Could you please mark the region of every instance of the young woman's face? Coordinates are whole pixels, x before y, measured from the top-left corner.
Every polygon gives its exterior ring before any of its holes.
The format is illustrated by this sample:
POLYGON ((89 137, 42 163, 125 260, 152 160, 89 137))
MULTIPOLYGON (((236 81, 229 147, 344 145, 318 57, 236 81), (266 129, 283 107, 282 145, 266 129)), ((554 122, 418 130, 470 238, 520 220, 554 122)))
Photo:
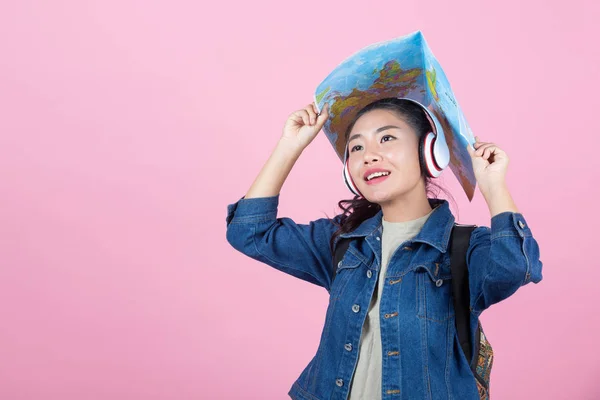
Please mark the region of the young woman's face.
POLYGON ((405 121, 391 110, 375 109, 364 114, 357 120, 348 136, 348 163, 350 175, 361 194, 369 201, 380 204, 394 199, 415 189, 423 180, 419 163, 418 146, 418 138, 416 133, 405 121), (372 169, 383 171, 387 176, 369 176, 372 169))

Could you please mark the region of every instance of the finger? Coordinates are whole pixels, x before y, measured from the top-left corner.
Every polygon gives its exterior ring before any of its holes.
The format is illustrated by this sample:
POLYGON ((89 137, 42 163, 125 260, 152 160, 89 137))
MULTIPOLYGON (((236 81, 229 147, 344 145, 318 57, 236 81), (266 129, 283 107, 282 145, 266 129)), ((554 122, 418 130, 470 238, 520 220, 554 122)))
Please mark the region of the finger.
POLYGON ((491 143, 488 142, 476 141, 474 145, 475 148, 477 149, 484 145, 489 144, 491 143))
POLYGON ((310 125, 313 125, 316 121, 316 114, 317 114, 314 108, 314 106, 312 103, 305 107, 305 111, 306 111, 309 117, 309 121, 310 125))
POLYGON ((303 125, 303 120, 301 115, 296 111, 291 114, 290 115, 288 118, 293 121, 298 125, 300 126, 303 125))
POLYGON ((470 156, 473 158, 475 157, 475 150, 472 144, 468 144, 467 146, 467 150, 470 156))
POLYGON ((496 146, 490 146, 484 151, 483 158, 487 160, 491 158, 493 155, 494 159, 498 159, 502 152, 503 151, 496 146))
POLYGON ((316 124, 315 124, 319 131, 321 129, 327 120, 329 115, 327 111, 327 109, 328 105, 326 103, 319 115, 318 115, 316 124))
POLYGON ((494 147, 487 147, 484 151, 482 155, 482 157, 483 159, 488 160, 492 154, 494 150, 494 147))
POLYGON ((307 106, 306 107, 306 111, 308 114, 309 120, 311 125, 314 125, 317 121, 317 112, 315 109, 315 105, 312 103, 307 106))
POLYGON ((478 152, 478 156, 483 157, 487 150, 494 146, 487 146, 484 148, 482 148, 477 151, 478 152))
POLYGON ((326 120, 329 116, 329 105, 326 103, 322 108, 320 113, 318 115, 318 119, 326 120))
POLYGON ((483 142, 479 141, 481 142, 476 142, 474 146, 475 146, 476 149, 478 149, 482 146, 492 144, 494 143, 487 142, 483 142))
POLYGON ((292 113, 292 119, 300 126, 307 125, 308 123, 308 113, 304 110, 299 110, 292 113))
POLYGON ((477 155, 482 155, 483 153, 488 147, 495 146, 495 144, 493 143, 485 143, 487 144, 483 144, 479 147, 478 147, 476 151, 477 155))
POLYGON ((311 102, 311 105, 315 114, 318 116, 319 114, 318 109, 316 105, 317 104, 313 102, 312 104, 311 102))
POLYGON ((305 110, 307 109, 303 109, 296 111, 294 114, 300 117, 301 118, 304 125, 308 125, 309 123, 309 116, 307 111, 305 110))
MULTIPOLYGON (((317 114, 318 116, 322 115, 324 113, 328 113, 328 103, 325 103, 321 109, 320 114, 318 111, 317 114)), ((315 104, 315 106, 315 111, 317 108, 315 104)))

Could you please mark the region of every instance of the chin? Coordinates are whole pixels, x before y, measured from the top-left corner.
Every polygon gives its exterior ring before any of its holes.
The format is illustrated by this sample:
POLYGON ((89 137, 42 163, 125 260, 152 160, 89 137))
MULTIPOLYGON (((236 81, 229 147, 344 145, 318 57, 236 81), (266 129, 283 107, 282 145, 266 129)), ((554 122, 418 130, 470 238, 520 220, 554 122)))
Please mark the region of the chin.
POLYGON ((382 204, 388 202, 393 199, 402 194, 400 193, 390 192, 389 190, 374 188, 368 188, 368 191, 361 193, 365 193, 365 198, 369 201, 373 203, 382 204))
POLYGON ((405 181, 403 186, 399 186, 397 183, 395 186, 393 182, 388 182, 392 184, 390 185, 375 187, 367 186, 359 189, 364 195, 367 200, 373 203, 382 204, 389 202, 400 197, 408 195, 411 191, 415 189, 414 185, 411 187, 407 187, 405 181))

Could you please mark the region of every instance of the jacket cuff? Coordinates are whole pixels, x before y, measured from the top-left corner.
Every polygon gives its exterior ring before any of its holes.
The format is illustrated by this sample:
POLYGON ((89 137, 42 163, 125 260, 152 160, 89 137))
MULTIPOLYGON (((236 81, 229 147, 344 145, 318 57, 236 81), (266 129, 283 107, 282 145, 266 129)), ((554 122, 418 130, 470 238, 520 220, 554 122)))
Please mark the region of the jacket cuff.
POLYGON ((243 196, 236 202, 227 206, 227 216, 226 220, 227 224, 234 222, 258 222, 274 218, 276 218, 279 199, 279 194, 274 196, 245 199, 243 196))
POLYGON ((516 213, 508 211, 498 214, 491 219, 491 232, 492 234, 491 239, 500 236, 510 236, 531 237, 532 233, 524 217, 521 213, 516 213))

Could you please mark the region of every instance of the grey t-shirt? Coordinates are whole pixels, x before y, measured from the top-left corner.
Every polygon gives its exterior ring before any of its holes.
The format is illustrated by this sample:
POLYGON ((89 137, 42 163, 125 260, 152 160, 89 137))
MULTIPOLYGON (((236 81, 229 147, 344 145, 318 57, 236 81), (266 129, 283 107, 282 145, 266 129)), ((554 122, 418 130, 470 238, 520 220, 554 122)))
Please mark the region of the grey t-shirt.
POLYGON ((433 211, 428 214, 415 220, 400 222, 389 222, 382 218, 382 243, 381 268, 377 284, 369 306, 368 312, 363 326, 359 348, 359 356, 356 368, 350 386, 349 400, 377 400, 382 398, 382 346, 381 346, 379 305, 389 259, 399 245, 417 235, 433 211))

